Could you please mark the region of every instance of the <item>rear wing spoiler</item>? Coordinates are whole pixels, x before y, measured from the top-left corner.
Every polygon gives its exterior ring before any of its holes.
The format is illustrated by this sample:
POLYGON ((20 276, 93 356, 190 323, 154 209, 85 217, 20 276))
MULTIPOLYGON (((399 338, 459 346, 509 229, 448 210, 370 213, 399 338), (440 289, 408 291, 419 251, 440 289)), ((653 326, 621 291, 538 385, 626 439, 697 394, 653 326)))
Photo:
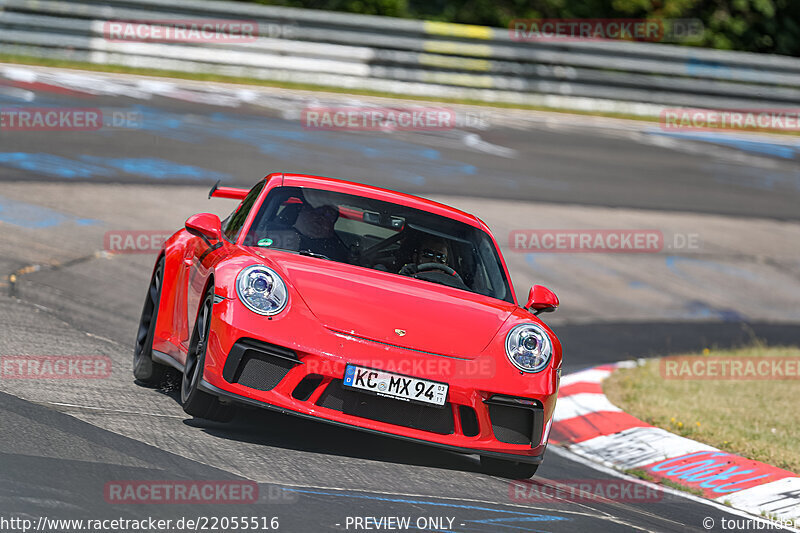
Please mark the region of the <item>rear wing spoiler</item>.
POLYGON ((250 190, 247 189, 236 188, 230 187, 219 187, 220 179, 214 185, 209 192, 208 198, 224 198, 240 200, 244 199, 250 190))

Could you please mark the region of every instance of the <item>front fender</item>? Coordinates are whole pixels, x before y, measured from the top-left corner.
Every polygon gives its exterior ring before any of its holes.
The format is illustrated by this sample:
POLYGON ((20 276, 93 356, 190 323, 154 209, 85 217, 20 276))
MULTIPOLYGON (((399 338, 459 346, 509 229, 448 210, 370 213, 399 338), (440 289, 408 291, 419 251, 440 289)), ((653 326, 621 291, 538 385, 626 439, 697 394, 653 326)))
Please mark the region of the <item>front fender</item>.
POLYGON ((185 230, 179 230, 166 240, 158 258, 164 257, 165 263, 159 308, 154 337, 153 349, 165 353, 182 362, 185 358, 182 348, 184 339, 188 339, 188 326, 186 318, 186 266, 184 262, 184 252, 187 243, 191 237, 185 230))

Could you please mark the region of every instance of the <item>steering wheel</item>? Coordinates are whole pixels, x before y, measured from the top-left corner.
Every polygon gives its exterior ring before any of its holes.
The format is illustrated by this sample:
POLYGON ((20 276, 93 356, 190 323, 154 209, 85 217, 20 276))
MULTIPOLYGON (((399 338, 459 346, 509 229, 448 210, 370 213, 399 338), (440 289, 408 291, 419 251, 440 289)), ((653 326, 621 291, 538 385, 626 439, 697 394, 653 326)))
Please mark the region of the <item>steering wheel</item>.
POLYGON ((459 282, 464 283, 462 278, 460 276, 454 269, 449 266, 445 264, 434 262, 430 262, 428 263, 423 263, 417 266, 417 271, 418 273, 426 271, 438 270, 445 273, 455 277, 459 282))

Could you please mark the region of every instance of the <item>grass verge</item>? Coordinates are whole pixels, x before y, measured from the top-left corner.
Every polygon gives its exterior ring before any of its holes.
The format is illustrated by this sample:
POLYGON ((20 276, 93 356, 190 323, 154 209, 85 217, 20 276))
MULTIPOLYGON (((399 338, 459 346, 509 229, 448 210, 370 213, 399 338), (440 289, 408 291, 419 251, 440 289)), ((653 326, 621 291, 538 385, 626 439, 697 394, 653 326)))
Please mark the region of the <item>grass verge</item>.
POLYGON ((77 69, 98 72, 130 74, 191 80, 264 86, 298 90, 304 90, 379 97, 408 100, 442 102, 496 108, 533 110, 578 115, 595 116, 657 123, 660 118, 620 113, 595 112, 540 106, 514 104, 498 102, 487 102, 479 100, 405 95, 372 90, 340 88, 320 85, 264 80, 253 78, 228 76, 215 74, 196 73, 100 64, 66 60, 41 58, 4 54, 0 53, 0 63, 16 64, 77 69))
POLYGON ((703 497, 704 495, 703 491, 694 487, 690 487, 674 481, 666 479, 661 479, 660 483, 665 486, 673 489, 685 492, 692 494, 696 496, 703 497))
MULTIPOLYGON (((798 421, 800 390, 800 380, 709 380, 663 379, 659 360, 651 360, 642 366, 615 371, 604 383, 603 388, 610 401, 625 411, 655 426, 729 452, 795 472, 800 472, 800 425, 798 421)), ((800 347, 770 347, 756 345, 751 347, 734 350, 704 350, 702 354, 687 354, 699 357, 788 357, 800 360, 800 347)))
POLYGON ((643 469, 636 468, 632 469, 625 470, 625 473, 634 477, 636 477, 645 481, 655 482, 657 481, 653 476, 643 469))
POLYGON ((702 490, 687 486, 680 483, 665 479, 659 479, 642 469, 637 468, 625 470, 625 473, 634 477, 647 481, 660 484, 667 487, 693 494, 697 496, 702 496, 704 495, 702 490))

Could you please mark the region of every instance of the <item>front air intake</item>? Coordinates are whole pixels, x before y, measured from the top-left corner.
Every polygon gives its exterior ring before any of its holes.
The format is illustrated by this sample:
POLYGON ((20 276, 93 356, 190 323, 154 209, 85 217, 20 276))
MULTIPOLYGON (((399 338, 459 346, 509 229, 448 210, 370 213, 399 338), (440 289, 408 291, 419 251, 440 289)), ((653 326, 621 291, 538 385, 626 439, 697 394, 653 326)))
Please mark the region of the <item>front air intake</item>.
POLYGON ((307 401, 312 395, 317 388, 323 381, 323 376, 318 374, 309 374, 303 378, 303 379, 295 388, 292 393, 292 397, 301 401, 307 401))
POLYGON ((543 429, 544 413, 542 404, 535 400, 502 396, 496 395, 485 401, 488 407, 492 428, 496 439, 503 443, 536 446, 540 444, 543 429))
POLYGON ((479 424, 475 410, 471 407, 463 405, 459 405, 459 412, 462 430, 463 434, 468 437, 472 437, 477 436, 480 432, 479 424))
POLYGON ((234 344, 229 354, 223 369, 223 376, 226 381, 262 391, 269 391, 279 384, 292 368, 301 364, 295 352, 290 349, 251 339, 241 339, 234 344))

